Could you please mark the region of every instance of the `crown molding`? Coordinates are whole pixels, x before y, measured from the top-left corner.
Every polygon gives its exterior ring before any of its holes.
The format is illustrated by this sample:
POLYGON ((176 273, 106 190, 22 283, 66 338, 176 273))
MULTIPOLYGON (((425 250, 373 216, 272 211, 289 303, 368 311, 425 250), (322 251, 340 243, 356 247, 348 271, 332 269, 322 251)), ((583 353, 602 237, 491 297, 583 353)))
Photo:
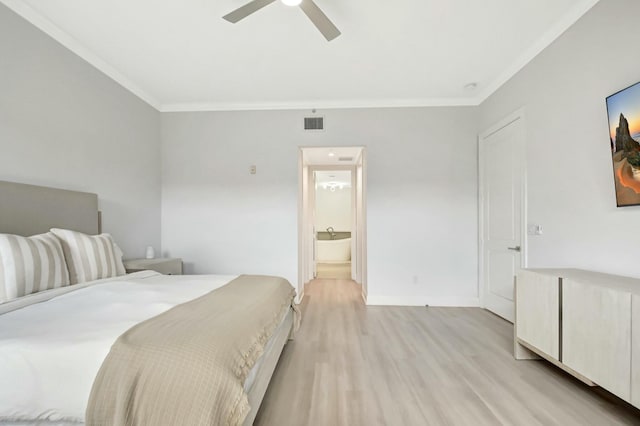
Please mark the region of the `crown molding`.
POLYGON ((523 52, 511 65, 489 84, 482 89, 478 96, 479 101, 478 104, 481 104, 512 78, 539 54, 556 40, 601 0, 584 0, 575 6, 568 12, 549 29, 528 49, 523 52))
POLYGON ((114 67, 109 64, 82 44, 76 39, 53 23, 39 12, 23 1, 19 0, 0 0, 4 5, 42 31, 59 43, 122 86, 139 98, 157 110, 160 110, 160 102, 137 85, 114 67))
POLYGON ((430 107, 478 106, 480 101, 476 98, 427 98, 425 99, 388 99, 366 100, 322 100, 315 102, 289 102, 267 103, 210 103, 206 102, 198 103, 183 103, 163 104, 160 108, 160 112, 184 112, 233 111, 272 110, 328 109, 378 108, 397 108, 430 107))
POLYGON ((465 98, 386 99, 366 100, 324 100, 316 102, 309 101, 228 103, 218 102, 184 102, 162 103, 82 44, 22 0, 0 0, 6 6, 100 71, 160 112, 182 112, 229 111, 316 109, 380 108, 425 107, 479 106, 521 70, 540 53, 551 44, 601 0, 585 0, 576 5, 539 38, 530 48, 526 50, 503 72, 495 79, 479 91, 477 96, 465 98))

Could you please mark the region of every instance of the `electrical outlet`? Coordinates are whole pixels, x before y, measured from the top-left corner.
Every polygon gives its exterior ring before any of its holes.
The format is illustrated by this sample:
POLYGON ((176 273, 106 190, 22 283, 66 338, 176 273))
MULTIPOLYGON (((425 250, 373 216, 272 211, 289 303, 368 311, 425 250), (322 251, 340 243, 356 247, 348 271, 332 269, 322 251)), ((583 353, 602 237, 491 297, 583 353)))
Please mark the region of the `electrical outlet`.
POLYGON ((256 165, 251 165, 250 168, 250 174, 255 175, 257 173, 257 169, 256 165))

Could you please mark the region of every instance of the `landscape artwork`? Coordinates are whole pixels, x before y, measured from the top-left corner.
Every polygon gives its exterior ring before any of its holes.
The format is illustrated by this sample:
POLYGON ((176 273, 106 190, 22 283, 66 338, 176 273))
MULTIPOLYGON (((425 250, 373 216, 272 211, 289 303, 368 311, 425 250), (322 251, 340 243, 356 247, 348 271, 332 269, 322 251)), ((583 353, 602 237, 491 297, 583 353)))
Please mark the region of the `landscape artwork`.
POLYGON ((640 82, 608 97, 606 101, 608 114, 610 138, 610 146, 612 154, 617 205, 619 207, 635 205, 640 205, 640 82))

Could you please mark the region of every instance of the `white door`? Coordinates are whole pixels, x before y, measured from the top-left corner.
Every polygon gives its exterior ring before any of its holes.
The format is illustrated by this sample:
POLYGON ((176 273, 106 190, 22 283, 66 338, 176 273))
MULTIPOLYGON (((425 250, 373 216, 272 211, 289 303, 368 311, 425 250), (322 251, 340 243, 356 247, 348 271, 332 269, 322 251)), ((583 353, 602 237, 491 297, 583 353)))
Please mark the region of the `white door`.
POLYGON ((480 184, 481 232, 480 236, 482 288, 483 305, 487 309, 512 322, 514 318, 514 279, 519 269, 525 266, 523 225, 524 173, 524 126, 521 114, 516 114, 482 135, 480 139, 480 184))

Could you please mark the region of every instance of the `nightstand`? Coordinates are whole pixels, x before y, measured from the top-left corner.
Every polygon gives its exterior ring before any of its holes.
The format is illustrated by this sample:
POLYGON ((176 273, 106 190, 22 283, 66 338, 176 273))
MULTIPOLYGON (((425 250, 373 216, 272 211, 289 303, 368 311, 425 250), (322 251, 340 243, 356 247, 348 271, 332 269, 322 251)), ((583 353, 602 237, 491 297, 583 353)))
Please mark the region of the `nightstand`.
POLYGON ((178 258, 157 258, 149 259, 143 258, 145 259, 129 259, 123 261, 127 273, 130 273, 145 270, 152 270, 167 275, 182 275, 182 259, 178 258))

